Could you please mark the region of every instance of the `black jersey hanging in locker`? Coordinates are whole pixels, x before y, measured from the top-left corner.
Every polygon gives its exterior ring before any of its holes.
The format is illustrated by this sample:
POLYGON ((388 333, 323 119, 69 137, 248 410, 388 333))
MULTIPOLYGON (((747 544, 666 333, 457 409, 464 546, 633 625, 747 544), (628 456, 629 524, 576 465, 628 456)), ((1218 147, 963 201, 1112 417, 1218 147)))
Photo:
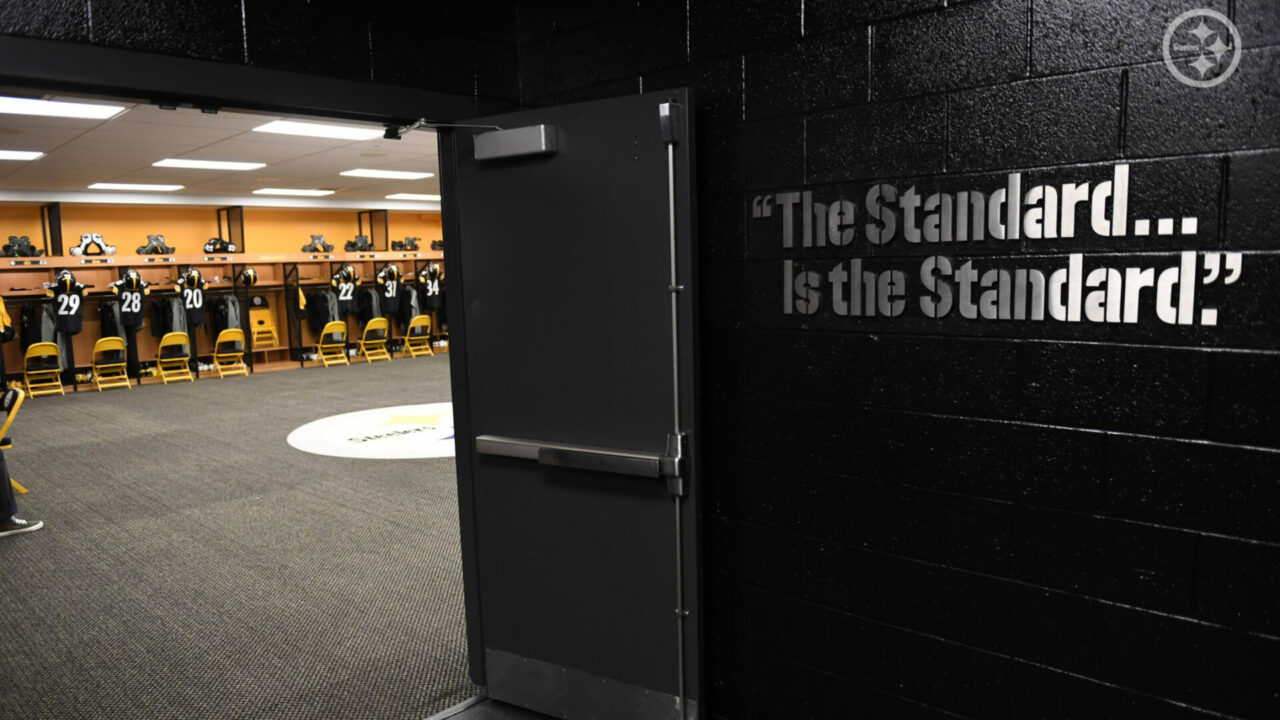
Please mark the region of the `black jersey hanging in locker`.
POLYGON ((442 284, 443 276, 440 266, 434 263, 419 271, 417 278, 420 305, 423 312, 438 310, 443 302, 443 288, 442 284))
POLYGON ((122 325, 130 328, 140 328, 143 324, 144 296, 149 294, 148 284, 141 277, 137 271, 131 268, 127 270, 124 276, 110 285, 111 289, 118 297, 120 305, 120 316, 122 325))
POLYGON ((53 284, 46 287, 47 295, 53 298, 56 330, 72 335, 80 333, 82 326, 85 286, 77 281, 73 274, 67 270, 62 270, 57 275, 53 284))
POLYGON ((397 264, 391 263, 382 268, 376 275, 376 281, 380 290, 382 310, 384 316, 394 316, 399 307, 401 293, 403 289, 401 279, 401 272, 397 264))
POLYGON ((357 310, 356 290, 359 284, 359 275, 354 267, 347 264, 331 277, 331 284, 337 296, 339 315, 338 319, 343 319, 351 315, 355 315, 357 310))
POLYGON ((188 326, 194 326, 203 324, 205 317, 205 293, 207 284, 198 269, 190 268, 181 275, 175 283, 186 312, 188 326))

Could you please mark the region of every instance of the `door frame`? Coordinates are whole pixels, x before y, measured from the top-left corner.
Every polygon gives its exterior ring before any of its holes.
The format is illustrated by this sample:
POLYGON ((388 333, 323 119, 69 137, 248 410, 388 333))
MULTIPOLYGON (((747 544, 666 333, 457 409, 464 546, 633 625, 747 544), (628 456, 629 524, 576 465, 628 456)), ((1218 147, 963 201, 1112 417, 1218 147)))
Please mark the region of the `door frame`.
POLYGON ((471 96, 277 70, 232 63, 193 59, 59 41, 0 36, 0 86, 99 95, 141 102, 303 115, 403 125, 421 118, 445 123, 478 114, 475 99, 471 96))

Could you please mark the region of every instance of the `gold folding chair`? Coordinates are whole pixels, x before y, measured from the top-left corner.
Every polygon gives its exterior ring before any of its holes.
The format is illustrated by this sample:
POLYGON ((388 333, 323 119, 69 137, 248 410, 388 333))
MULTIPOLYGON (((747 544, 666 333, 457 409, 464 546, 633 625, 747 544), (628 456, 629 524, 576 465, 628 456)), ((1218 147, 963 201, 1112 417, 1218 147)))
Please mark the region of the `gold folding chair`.
POLYGON ((430 356, 434 355, 431 345, 431 318, 427 315, 417 315, 412 318, 406 330, 405 341, 405 348, 411 357, 417 357, 425 355, 430 356))
POLYGON ((213 359, 215 368, 220 378, 237 375, 248 375, 248 369, 244 361, 245 343, 245 336, 243 330, 235 328, 228 328, 221 331, 215 341, 213 359))
POLYGON ((189 368, 190 352, 190 341, 186 333, 178 332, 171 332, 164 335, 161 339, 157 354, 157 367, 159 376, 164 384, 181 381, 193 382, 194 380, 189 368))
POLYGON ((349 365, 346 350, 347 327, 345 321, 330 321, 324 327, 317 345, 317 355, 324 367, 340 364, 349 365))
POLYGON ((29 346, 24 357, 24 382, 26 393, 33 397, 44 395, 65 395, 61 380, 61 356, 57 344, 52 342, 37 342, 29 346))
POLYGON ((387 347, 389 331, 389 321, 385 318, 371 318, 366 325, 359 344, 359 353, 366 361, 371 363, 377 360, 391 360, 387 347))
POLYGON ((126 362, 126 344, 124 338, 112 336, 100 338, 95 342, 92 353, 92 365, 95 387, 100 392, 104 389, 123 387, 131 389, 132 385, 127 373, 126 362))

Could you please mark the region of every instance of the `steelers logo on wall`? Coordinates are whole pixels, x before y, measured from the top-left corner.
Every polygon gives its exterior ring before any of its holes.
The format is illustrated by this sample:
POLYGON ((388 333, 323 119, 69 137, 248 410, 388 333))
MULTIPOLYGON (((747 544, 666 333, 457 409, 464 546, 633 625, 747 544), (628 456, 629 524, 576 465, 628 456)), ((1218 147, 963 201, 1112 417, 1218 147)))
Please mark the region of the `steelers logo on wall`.
POLYGON ((452 404, 439 403, 397 406, 352 412, 319 419, 298 427, 288 435, 287 442, 298 450, 321 455, 365 459, 405 459, 451 457, 455 455, 452 404))

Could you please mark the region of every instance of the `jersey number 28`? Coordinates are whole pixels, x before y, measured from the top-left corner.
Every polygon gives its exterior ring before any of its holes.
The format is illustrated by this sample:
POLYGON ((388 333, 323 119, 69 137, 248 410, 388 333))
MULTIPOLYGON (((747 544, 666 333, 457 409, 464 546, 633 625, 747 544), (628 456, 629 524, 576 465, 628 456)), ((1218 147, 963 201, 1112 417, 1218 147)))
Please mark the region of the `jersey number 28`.
POLYGON ((121 311, 127 313, 137 313, 141 312, 142 298, 142 293, 138 292, 125 292, 121 294, 121 311))

